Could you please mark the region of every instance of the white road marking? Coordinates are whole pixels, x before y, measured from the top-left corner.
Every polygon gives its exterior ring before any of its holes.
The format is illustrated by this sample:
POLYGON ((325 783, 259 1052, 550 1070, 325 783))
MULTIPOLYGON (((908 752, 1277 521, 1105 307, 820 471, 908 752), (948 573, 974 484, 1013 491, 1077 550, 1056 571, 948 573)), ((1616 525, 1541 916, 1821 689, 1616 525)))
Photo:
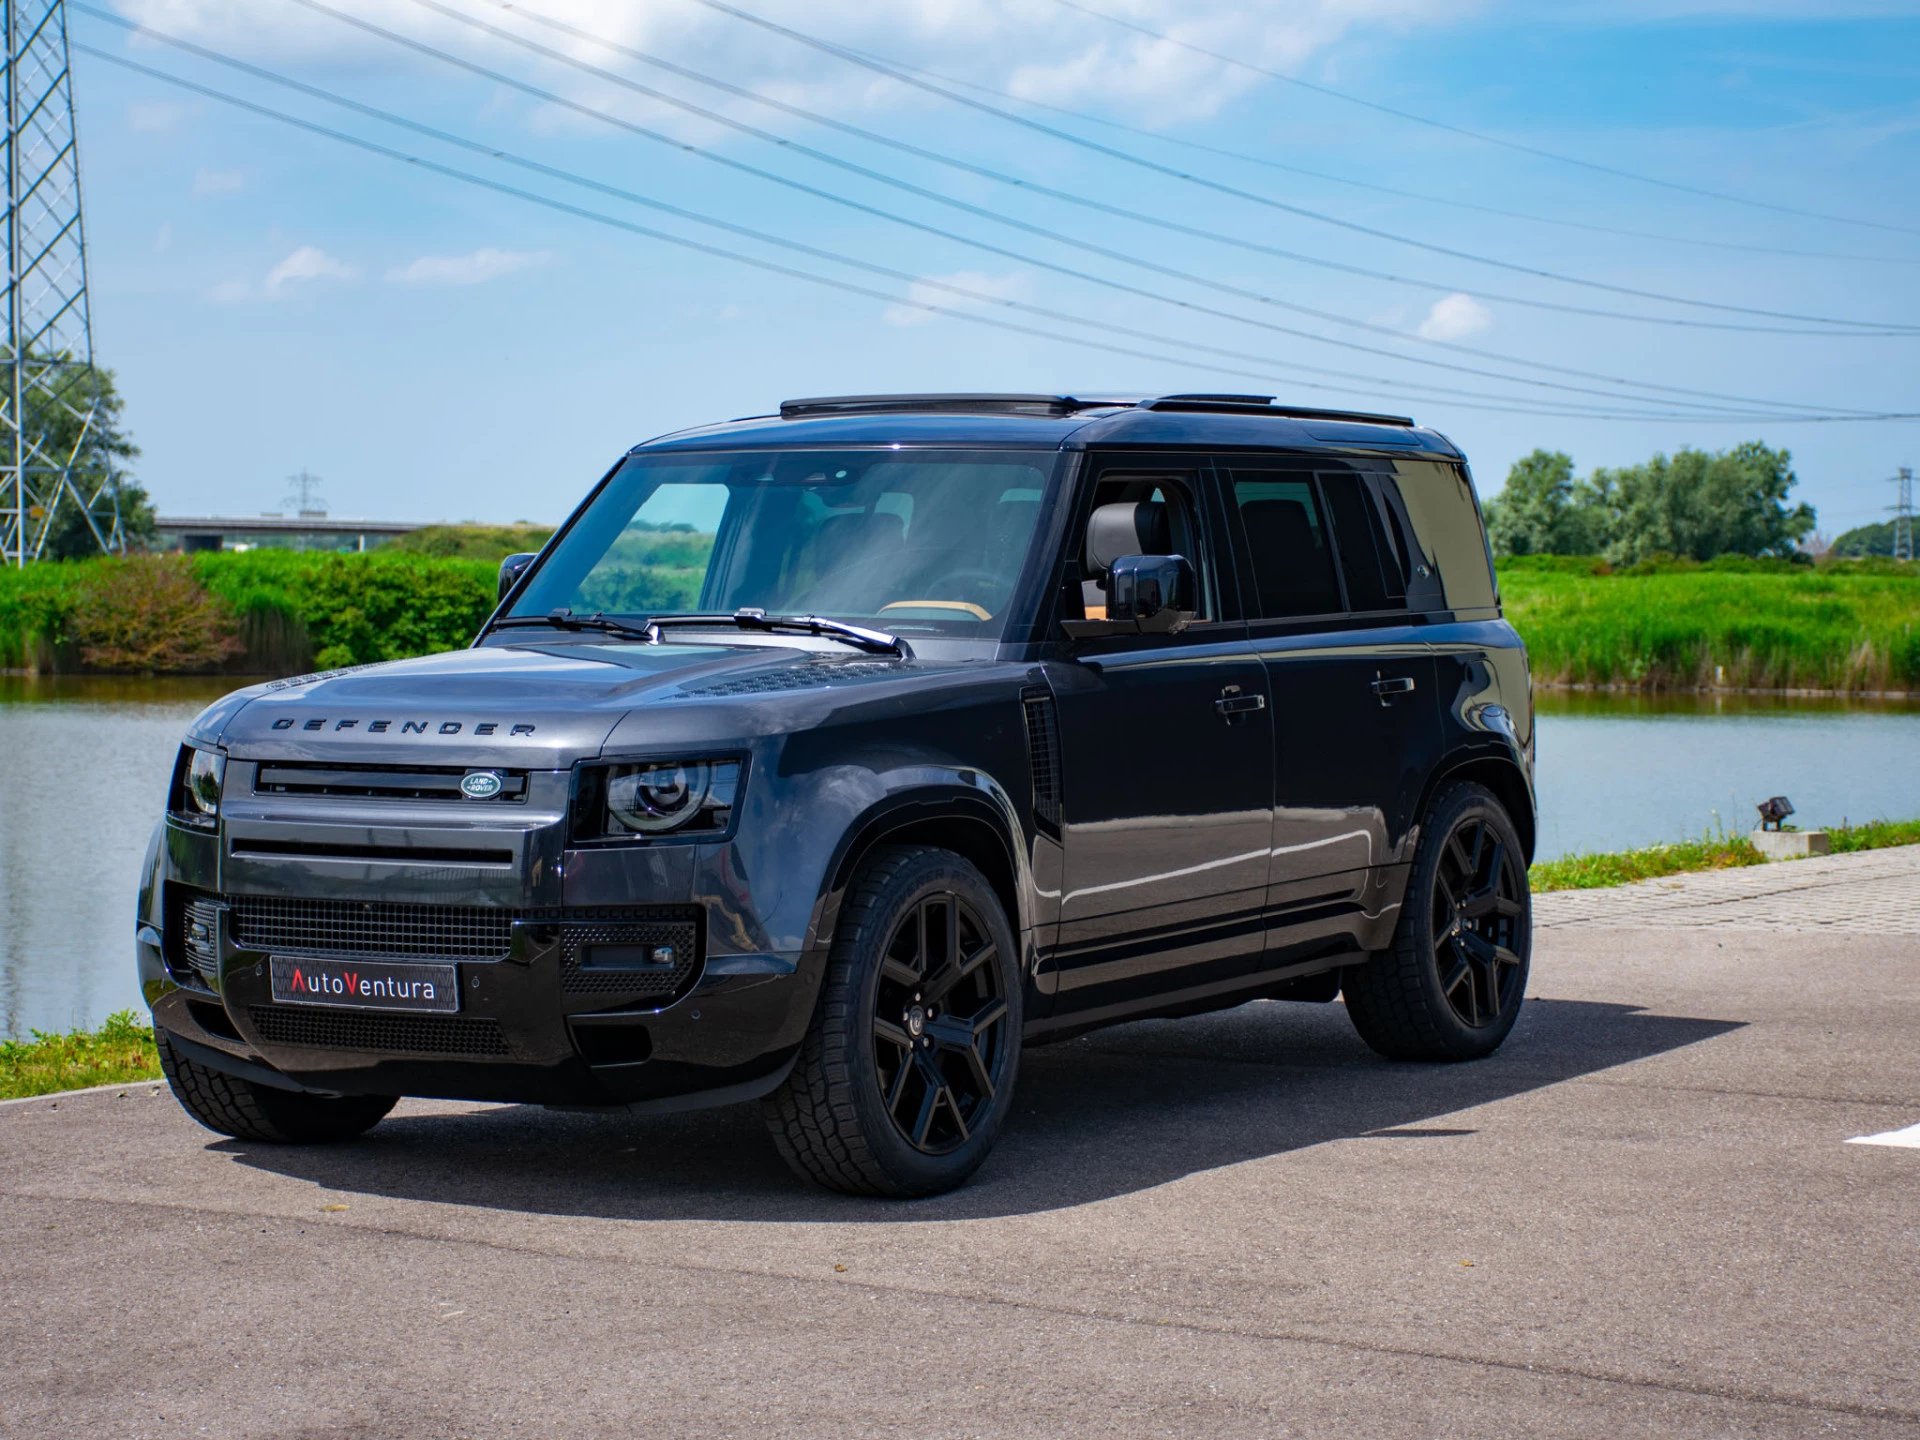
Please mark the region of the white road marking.
POLYGON ((1851 1138, 1845 1143, 1887 1146, 1891 1147, 1920 1149, 1920 1123, 1903 1129, 1851 1138))

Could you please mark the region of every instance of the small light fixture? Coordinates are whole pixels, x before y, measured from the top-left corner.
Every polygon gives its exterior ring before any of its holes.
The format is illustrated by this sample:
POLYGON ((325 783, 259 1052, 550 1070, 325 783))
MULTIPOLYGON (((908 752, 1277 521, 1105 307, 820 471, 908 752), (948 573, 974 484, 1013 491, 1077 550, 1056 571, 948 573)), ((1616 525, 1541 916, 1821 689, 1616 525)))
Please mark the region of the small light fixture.
POLYGON ((676 963, 677 955, 675 948, 670 945, 661 945, 653 948, 650 958, 652 964, 665 967, 671 967, 676 963))
POLYGON ((1761 818, 1761 829, 1778 831, 1787 817, 1796 812, 1788 797, 1775 795, 1756 806, 1761 818))

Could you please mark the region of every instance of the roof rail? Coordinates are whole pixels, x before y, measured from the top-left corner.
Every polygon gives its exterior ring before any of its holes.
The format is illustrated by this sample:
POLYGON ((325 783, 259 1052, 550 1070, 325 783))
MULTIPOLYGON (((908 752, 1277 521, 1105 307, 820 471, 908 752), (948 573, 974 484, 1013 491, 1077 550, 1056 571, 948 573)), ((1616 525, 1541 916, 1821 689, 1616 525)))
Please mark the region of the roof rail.
POLYGON ((1079 398, 1071 396, 1015 393, 952 393, 885 394, 812 397, 782 401, 778 410, 783 419, 842 414, 941 411, 956 412, 996 412, 1036 415, 1065 416, 1089 409, 1132 405, 1133 399, 1079 398))
POLYGON ((1416 422, 1410 417, 1366 412, 1315 408, 1273 404, 1273 396, 1209 394, 1171 394, 1137 402, 1139 408, 1158 411, 1192 411, 1265 414, 1279 418, 1344 421, 1412 428, 1416 422))

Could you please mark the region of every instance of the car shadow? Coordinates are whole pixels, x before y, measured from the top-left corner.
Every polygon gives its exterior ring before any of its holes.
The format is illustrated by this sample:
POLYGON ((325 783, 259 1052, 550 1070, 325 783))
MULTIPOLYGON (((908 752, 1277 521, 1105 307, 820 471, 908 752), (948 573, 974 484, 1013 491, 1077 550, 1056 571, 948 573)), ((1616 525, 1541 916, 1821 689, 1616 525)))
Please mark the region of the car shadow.
POLYGON ((1259 1002, 1200 1018, 1142 1022, 1024 1053, 1015 1109, 994 1153, 972 1183, 949 1195, 905 1203, 880 1203, 828 1194, 795 1178, 779 1158, 754 1105, 659 1117, 549 1111, 533 1106, 501 1106, 462 1114, 397 1116, 350 1145, 306 1149, 223 1140, 212 1147, 244 1164, 343 1192, 542 1214, 615 1219, 842 1222, 967 1220, 1038 1212, 1124 1195, 1209 1169, 1349 1137, 1443 1140, 1472 1130, 1426 1123, 1475 1107, 1665 1053, 1741 1028, 1742 1022, 1660 1015, 1626 1005, 1533 998, 1504 1049, 1486 1060, 1460 1065, 1397 1064, 1379 1060, 1359 1042, 1340 1006, 1259 1002))

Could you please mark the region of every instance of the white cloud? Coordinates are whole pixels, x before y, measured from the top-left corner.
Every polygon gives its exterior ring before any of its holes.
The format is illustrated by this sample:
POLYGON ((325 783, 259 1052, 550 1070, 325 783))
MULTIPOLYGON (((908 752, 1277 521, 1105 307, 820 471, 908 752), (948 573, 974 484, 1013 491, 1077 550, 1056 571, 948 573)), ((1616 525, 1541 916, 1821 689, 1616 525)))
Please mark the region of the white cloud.
POLYGON ((196 173, 192 188, 192 194, 197 197, 215 194, 234 193, 244 190, 246 183, 246 174, 240 170, 214 170, 202 166, 196 173))
POLYGON ((387 272, 387 280, 392 283, 410 285, 464 286, 478 284, 548 264, 552 260, 551 252, 518 252, 484 247, 468 254, 455 256, 423 256, 387 272))
POLYGON ((1455 292, 1435 302, 1417 328, 1417 334, 1426 339, 1448 341, 1458 340, 1486 331, 1493 324, 1493 315, 1489 309, 1468 294, 1455 292))
POLYGON ((270 270, 264 280, 262 290, 266 296, 278 296, 291 286, 318 280, 353 281, 359 273, 355 268, 329 255, 318 247, 308 245, 297 248, 270 270))
MULTIPOLYGON (((1026 0, 758 0, 756 14, 822 39, 1040 100, 1097 107, 1133 121, 1157 123, 1210 114, 1235 96, 1264 82, 1260 76, 1171 42, 1177 41, 1287 72, 1297 71, 1353 31, 1439 25, 1486 9, 1491 0, 1292 0, 1286 5, 1248 5, 1236 0, 1098 0, 1114 14, 1171 38, 1158 41, 1057 4, 1026 0)), ((943 105, 938 99, 704 7, 611 0, 542 0, 538 12, 610 41, 647 51, 800 105, 846 114, 943 105)), ((412 71, 434 63, 309 9, 249 0, 117 0, 129 18, 259 60, 342 61, 412 71)), ((453 48, 588 103, 698 134, 706 123, 583 75, 405 0, 329 0, 357 17, 417 39, 453 48)), ((477 17, 604 68, 639 74, 606 49, 487 4, 469 8, 477 17)), ((712 109, 784 130, 791 124, 755 105, 697 89, 689 93, 712 109)), ((548 126, 595 124, 575 114, 543 113, 536 118, 548 126)))
POLYGON ((1026 291, 1026 277, 1019 271, 998 276, 976 271, 962 271, 912 282, 908 289, 908 303, 890 305, 883 311, 883 319, 889 324, 905 327, 923 324, 942 317, 921 306, 936 305, 948 310, 968 311, 994 308, 992 301, 1020 298, 1026 291))
POLYGON ((226 305, 242 303, 250 299, 255 292, 252 282, 243 278, 235 278, 217 283, 208 291, 208 298, 215 303, 226 305))

